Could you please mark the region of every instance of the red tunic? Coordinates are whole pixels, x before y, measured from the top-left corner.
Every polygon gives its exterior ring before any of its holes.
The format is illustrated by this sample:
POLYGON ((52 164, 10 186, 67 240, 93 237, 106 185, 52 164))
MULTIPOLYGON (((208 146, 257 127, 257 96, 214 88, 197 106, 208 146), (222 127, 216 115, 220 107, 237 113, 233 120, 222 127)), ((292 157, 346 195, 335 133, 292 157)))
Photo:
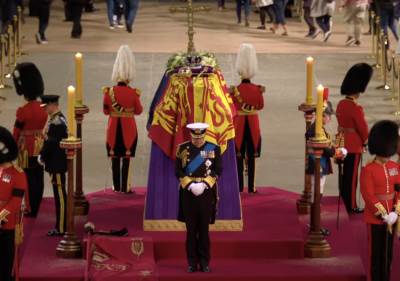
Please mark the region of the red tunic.
MULTIPOLYGON (((40 153, 43 143, 43 130, 46 124, 47 120, 47 114, 44 109, 45 108, 40 107, 40 102, 35 100, 27 102, 24 106, 18 108, 16 114, 16 119, 14 127, 13 134, 15 140, 18 144, 20 156, 20 158, 22 154, 23 157, 30 156, 28 157, 36 156, 40 153)), ((23 169, 26 168, 25 165, 21 165, 23 169)))
POLYGON ((5 218, 9 221, 2 225, 0 229, 6 229, 10 230, 14 229, 19 217, 21 208, 21 204, 23 196, 27 189, 27 183, 26 179, 25 174, 21 168, 14 166, 7 167, 9 168, 0 169, 0 212, 6 210, 11 213, 5 218))
POLYGON ((137 138, 137 129, 134 115, 139 115, 143 110, 139 97, 140 95, 140 91, 134 88, 127 86, 115 86, 111 88, 105 88, 104 93, 104 99, 103 101, 104 105, 103 110, 104 114, 109 115, 107 134, 107 142, 112 152, 116 144, 118 120, 121 122, 123 143, 128 152, 137 138))
POLYGON ((262 93, 262 88, 258 85, 248 82, 242 82, 237 88, 238 91, 235 91, 233 99, 237 113, 234 118, 235 136, 235 142, 237 151, 239 151, 241 147, 244 137, 245 125, 247 120, 250 129, 252 141, 255 151, 257 151, 259 146, 261 142, 261 134, 260 130, 259 121, 258 111, 264 107, 264 101, 262 93))
POLYGON ((395 192, 394 186, 396 183, 400 183, 399 167, 397 163, 390 161, 384 164, 379 163, 376 160, 369 163, 364 167, 362 168, 360 180, 360 187, 361 193, 365 202, 364 219, 366 223, 373 224, 383 224, 384 222, 379 214, 379 210, 376 206, 376 204, 381 203, 385 209, 387 213, 393 212, 395 204, 399 204, 397 200, 398 196, 397 192, 395 192))
POLYGON ((368 125, 365 119, 363 108, 359 105, 358 105, 354 99, 350 97, 346 97, 345 99, 341 100, 337 106, 336 113, 338 124, 338 132, 343 135, 344 141, 344 147, 347 149, 348 153, 363 153, 363 146, 366 142, 368 138, 368 125))

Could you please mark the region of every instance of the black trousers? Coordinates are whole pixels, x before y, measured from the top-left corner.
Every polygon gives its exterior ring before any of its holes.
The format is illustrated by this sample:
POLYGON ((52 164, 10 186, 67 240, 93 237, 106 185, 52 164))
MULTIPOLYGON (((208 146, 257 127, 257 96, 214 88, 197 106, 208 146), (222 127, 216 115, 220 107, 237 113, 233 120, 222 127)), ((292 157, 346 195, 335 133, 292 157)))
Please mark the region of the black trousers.
POLYGON ((340 191, 341 196, 346 207, 347 212, 350 212, 352 209, 357 208, 357 204, 356 199, 357 195, 356 190, 357 192, 358 174, 358 169, 360 164, 361 154, 352 153, 348 153, 344 160, 343 167, 343 173, 342 188, 340 191))
POLYGON ((0 230, 0 281, 13 281, 12 273, 14 257, 15 253, 15 230, 0 230))
POLYGON ((309 30, 309 34, 311 34, 315 32, 316 28, 314 22, 313 17, 310 16, 310 7, 303 7, 304 14, 303 19, 304 17, 304 20, 308 26, 309 30))
POLYGON ((67 209, 67 197, 65 183, 66 185, 66 180, 65 173, 50 173, 53 189, 54 199, 56 211, 56 220, 55 229, 62 233, 66 232, 67 209))
POLYGON ((331 16, 327 15, 323 15, 325 16, 317 17, 315 18, 318 25, 324 33, 330 31, 330 20, 331 16))
POLYGON ((273 5, 268 5, 270 6, 266 6, 260 7, 260 17, 261 25, 264 26, 265 26, 266 13, 267 15, 268 13, 269 20, 270 22, 274 22, 274 16, 273 5))
POLYGON ((239 184, 239 189, 241 193, 244 188, 244 161, 246 161, 248 170, 247 169, 248 185, 248 192, 256 192, 255 181, 255 154, 260 155, 260 150, 261 144, 258 149, 254 147, 251 134, 250 128, 247 119, 245 123, 244 134, 242 144, 240 149, 237 153, 237 165, 239 184))
POLYGON ((39 21, 39 26, 38 31, 42 38, 43 40, 45 36, 45 32, 48 26, 50 14, 50 3, 40 3, 42 4, 37 4, 37 14, 39 21))
POLYGON ((76 3, 78 4, 72 3, 70 5, 71 18, 73 22, 73 25, 71 33, 71 37, 75 37, 78 38, 81 36, 82 32, 81 19, 83 8, 84 7, 82 4, 76 3))
POLYGON ((112 161, 112 166, 113 186, 114 186, 113 190, 116 191, 125 192, 125 193, 130 191, 130 188, 128 180, 129 178, 129 174, 130 158, 128 157, 120 158, 122 157, 114 157, 110 160, 112 161), (122 169, 121 166, 121 158, 122 160, 122 169))
POLYGON ((370 281, 390 281, 391 266, 393 253, 393 235, 388 232, 386 224, 381 225, 371 224, 367 224, 368 230, 368 244, 370 261, 369 262, 369 273, 371 277, 370 281))
POLYGON ((44 173, 43 166, 39 165, 37 161, 37 157, 29 157, 29 168, 24 169, 27 178, 28 186, 29 202, 31 210, 27 216, 32 217, 36 217, 39 211, 43 195, 44 189, 44 173))
POLYGON ((209 229, 209 225, 213 210, 213 190, 207 188, 202 195, 196 196, 186 189, 182 193, 182 207, 187 231, 186 240, 186 251, 188 264, 195 267, 199 264, 204 267, 208 265, 210 260, 210 248, 209 229))

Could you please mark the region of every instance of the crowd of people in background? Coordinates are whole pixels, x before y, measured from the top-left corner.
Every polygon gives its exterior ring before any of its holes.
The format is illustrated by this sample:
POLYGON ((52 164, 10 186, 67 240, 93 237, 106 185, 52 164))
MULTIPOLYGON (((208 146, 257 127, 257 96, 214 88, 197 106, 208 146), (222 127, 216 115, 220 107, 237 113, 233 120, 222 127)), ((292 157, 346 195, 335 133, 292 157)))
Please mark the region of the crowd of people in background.
MULTIPOLYGON (((357 46, 361 45, 362 24, 370 21, 372 11, 380 16, 380 25, 383 31, 387 35, 390 28, 394 38, 398 41, 397 26, 400 16, 400 0, 297 0, 302 2, 302 16, 307 27, 306 38, 315 39, 321 34, 324 42, 328 41, 332 33, 333 16, 336 10, 343 9, 345 22, 348 26, 347 31, 348 36, 344 44, 357 46)), ((281 26, 283 30, 281 36, 288 36, 286 17, 296 3, 292 0, 236 0, 236 20, 238 24, 244 23, 245 27, 250 27, 250 19, 253 4, 255 11, 259 13, 260 23, 257 29, 270 31, 275 34, 281 26), (266 23, 272 24, 268 29, 266 23)), ((29 15, 39 18, 38 31, 35 35, 37 44, 44 44, 48 43, 45 32, 49 23, 51 4, 54 0, 0 0, 0 31, 5 32, 13 17, 17 12, 17 6, 24 7, 24 3, 29 9, 29 15)), ((132 33, 132 29, 139 6, 139 0, 105 0, 107 9, 106 14, 109 27, 112 31, 116 28, 125 28, 127 32, 132 33)), ((71 38, 80 39, 82 32, 81 20, 82 12, 94 12, 94 0, 63 0, 65 12, 65 21, 72 22, 71 38)), ((225 11, 225 0, 217 0, 218 11, 225 11)), ((367 33, 371 33, 371 23, 369 29, 367 33)))

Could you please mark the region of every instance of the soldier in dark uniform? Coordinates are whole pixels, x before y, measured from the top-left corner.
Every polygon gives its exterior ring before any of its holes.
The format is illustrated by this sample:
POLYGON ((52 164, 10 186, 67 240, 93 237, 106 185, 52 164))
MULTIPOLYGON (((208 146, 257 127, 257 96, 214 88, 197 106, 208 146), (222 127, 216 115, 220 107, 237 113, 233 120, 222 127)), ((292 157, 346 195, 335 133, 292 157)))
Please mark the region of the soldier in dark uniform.
POLYGON ((248 192, 252 193, 256 192, 255 181, 255 158, 260 157, 261 149, 261 133, 260 129, 258 111, 264 108, 263 92, 266 90, 263 86, 254 84, 249 80, 255 76, 257 69, 257 61, 256 52, 252 44, 241 44, 236 62, 236 69, 242 80, 240 85, 232 88, 232 97, 238 114, 234 117, 235 135, 235 143, 237 155, 237 163, 240 193, 243 191, 244 183, 244 162, 246 162, 248 167, 248 192))
POLYGON ((336 113, 338 124, 337 143, 343 143, 348 153, 343 162, 343 171, 342 186, 340 193, 343 199, 347 212, 351 212, 358 213, 364 211, 357 206, 356 198, 356 194, 358 178, 358 170, 368 137, 368 127, 362 106, 357 103, 357 100, 366 89, 369 82, 372 76, 373 70, 371 66, 365 63, 360 63, 351 67, 346 74, 341 86, 341 94, 346 97, 337 104, 336 113))
POLYGON ((202 272, 210 272, 209 264, 210 258, 209 224, 213 224, 215 221, 217 198, 217 178, 221 174, 222 170, 219 146, 205 141, 205 135, 208 125, 203 123, 194 123, 186 126, 191 130, 192 141, 181 144, 177 149, 176 162, 176 174, 180 182, 179 202, 179 210, 178 221, 185 222, 187 231, 186 242, 186 251, 188 263, 188 272, 196 272, 199 264, 202 272))
POLYGON ((66 179, 65 175, 67 168, 67 159, 65 150, 60 147, 60 141, 68 137, 66 121, 64 116, 59 109, 58 104, 59 95, 44 95, 41 97, 42 103, 49 117, 45 130, 45 141, 39 157, 38 161, 44 165, 51 178, 51 182, 53 187, 53 191, 56 210, 56 224, 54 229, 52 229, 48 232, 48 236, 52 236, 63 235, 66 230, 67 201, 65 185, 66 179))
POLYGON ((140 100, 140 90, 129 86, 129 83, 133 80, 134 66, 134 58, 130 49, 127 45, 123 45, 119 49, 113 70, 112 81, 118 84, 112 87, 107 87, 103 90, 104 94, 103 105, 103 113, 109 116, 107 131, 107 138, 106 146, 108 155, 111 159, 113 179, 113 191, 126 193, 131 192, 129 176, 130 158, 135 157, 136 148, 138 136, 137 128, 134 115, 140 115, 143 109, 140 100))
POLYGON ((12 134, 6 129, 0 126, 0 250, 0 281, 13 281, 13 266, 15 251, 15 245, 21 242, 21 232, 22 228, 21 223, 21 206, 22 200, 27 188, 27 184, 25 175, 22 169, 12 163, 17 158, 18 152, 17 145, 13 138, 12 134))
POLYGON ((18 145, 19 154, 18 159, 18 165, 24 169, 28 182, 28 190, 29 206, 27 206, 30 211, 27 215, 32 217, 36 217, 38 213, 42 199, 44 188, 44 171, 42 166, 38 163, 37 159, 43 145, 43 132, 47 119, 47 114, 36 97, 43 95, 44 87, 42 76, 36 66, 32 63, 22 63, 17 65, 13 73, 14 86, 18 95, 23 95, 25 100, 25 104, 17 109, 16 115, 16 119, 13 132, 14 138, 18 145))
MULTIPOLYGON (((390 281, 390 275, 393 251, 393 226, 396 226, 400 212, 400 196, 395 190, 395 185, 400 183, 399 164, 389 159, 397 152, 399 136, 398 133, 399 127, 394 121, 384 120, 376 123, 371 129, 368 140, 368 147, 370 154, 375 155, 375 159, 362 168, 360 179, 360 185, 361 193, 365 202, 364 222, 366 222, 368 231, 369 273, 371 281, 390 281)), ((399 236, 400 224, 397 223, 397 233, 399 236)))

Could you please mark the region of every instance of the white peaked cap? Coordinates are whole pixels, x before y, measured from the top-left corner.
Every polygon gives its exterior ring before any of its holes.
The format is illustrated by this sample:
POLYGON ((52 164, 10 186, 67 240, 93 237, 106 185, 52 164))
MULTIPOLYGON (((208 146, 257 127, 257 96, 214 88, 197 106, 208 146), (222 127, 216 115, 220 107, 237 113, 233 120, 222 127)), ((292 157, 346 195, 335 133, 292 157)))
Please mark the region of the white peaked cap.
POLYGON ((118 51, 113 68, 113 70, 111 80, 116 83, 122 81, 132 81, 135 75, 135 58, 131 50, 128 45, 121 45, 118 51))
POLYGON ((193 123, 187 124, 186 128, 187 127, 189 129, 194 130, 198 129, 203 130, 207 129, 209 126, 208 124, 204 123, 196 122, 198 123, 193 123))
POLYGON ((257 57, 255 49, 253 45, 248 43, 242 43, 240 46, 237 57, 236 62, 236 70, 243 80, 244 79, 249 79, 253 78, 258 70, 258 64, 257 57))

